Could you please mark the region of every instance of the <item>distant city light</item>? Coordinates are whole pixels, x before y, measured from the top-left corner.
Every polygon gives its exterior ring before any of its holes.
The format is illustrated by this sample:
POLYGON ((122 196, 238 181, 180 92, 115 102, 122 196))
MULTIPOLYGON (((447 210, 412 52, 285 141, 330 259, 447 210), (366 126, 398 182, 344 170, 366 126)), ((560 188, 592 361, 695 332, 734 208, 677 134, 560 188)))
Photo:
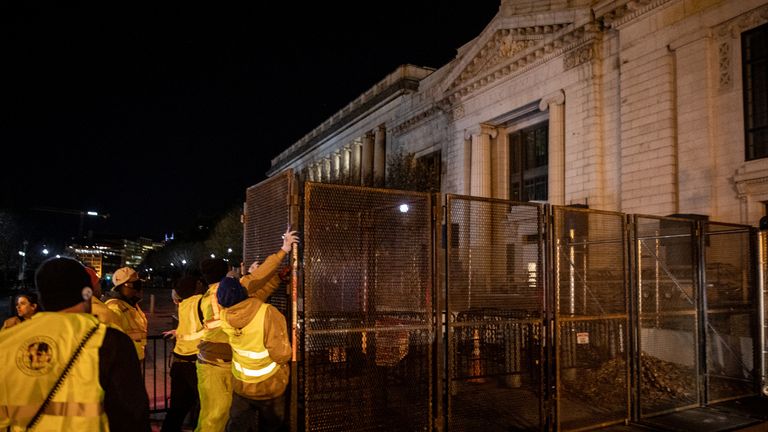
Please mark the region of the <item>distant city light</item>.
POLYGON ((232 253, 233 251, 233 249, 232 248, 228 248, 227 251, 228 253, 232 253))
POLYGON ((26 254, 26 253, 22 251, 18 251, 18 254, 21 256, 25 256, 26 254))
POLYGON ((45 247, 42 251, 42 252, 44 255, 48 255, 49 254, 49 250, 46 248, 45 247))
POLYGON ((173 267, 175 266, 174 263, 170 263, 170 266, 173 267))
POLYGON ((401 204, 399 207, 400 212, 403 213, 407 213, 409 210, 409 206, 406 204, 401 204))
POLYGON ((210 256, 211 258, 215 258, 215 254, 212 253, 210 256))
POLYGON ((188 262, 184 259, 180 262, 184 265, 188 264, 186 263, 188 262))
POLYGON ((92 211, 88 211, 87 214, 91 216, 98 216, 98 212, 92 211))
POLYGON ((60 258, 62 257, 58 254, 57 253, 56 258, 60 258))

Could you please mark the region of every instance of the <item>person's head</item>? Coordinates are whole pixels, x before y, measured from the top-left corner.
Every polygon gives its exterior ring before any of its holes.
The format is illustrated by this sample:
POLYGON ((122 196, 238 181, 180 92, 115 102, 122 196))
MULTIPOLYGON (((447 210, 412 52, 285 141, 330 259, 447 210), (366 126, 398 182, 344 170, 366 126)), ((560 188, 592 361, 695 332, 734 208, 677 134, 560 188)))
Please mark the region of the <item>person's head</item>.
POLYGON ((210 258, 203 260, 200 264, 200 270, 204 280, 208 285, 218 282, 225 277, 229 269, 227 262, 219 258, 210 258))
POLYGON ((39 307, 37 295, 33 293, 22 293, 17 296, 15 305, 18 316, 28 320, 30 318, 38 311, 39 307))
POLYGON ((96 297, 101 297, 102 293, 101 287, 100 278, 97 273, 96 270, 88 266, 85 266, 85 270, 86 270, 89 276, 91 282, 91 286, 96 297))
POLYGON ((172 294, 174 301, 180 302, 194 295, 203 293, 205 288, 203 281, 199 277, 188 275, 182 277, 175 282, 172 294))
POLYGON ((143 282, 139 277, 138 273, 133 269, 129 267, 122 267, 115 271, 112 277, 112 280, 114 284, 113 290, 117 291, 126 298, 138 300, 141 299, 143 291, 143 282))
POLYGON ((219 305, 226 308, 235 305, 248 298, 247 290, 239 283, 238 279, 229 277, 223 277, 219 283, 217 290, 217 298, 219 305))
POLYGON ((69 310, 77 312, 90 312, 91 299, 93 292, 90 279, 83 265, 74 259, 66 258, 52 258, 43 262, 35 272, 35 283, 39 294, 41 306, 48 311, 58 311, 69 310))

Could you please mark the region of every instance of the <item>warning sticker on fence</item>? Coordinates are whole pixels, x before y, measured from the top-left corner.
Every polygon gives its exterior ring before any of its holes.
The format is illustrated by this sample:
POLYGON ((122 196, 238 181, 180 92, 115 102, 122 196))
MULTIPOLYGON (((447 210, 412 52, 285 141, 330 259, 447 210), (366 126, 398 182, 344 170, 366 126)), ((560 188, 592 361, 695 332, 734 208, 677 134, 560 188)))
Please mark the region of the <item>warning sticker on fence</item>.
POLYGON ((577 344, 589 344, 589 333, 587 332, 579 332, 576 334, 577 344))

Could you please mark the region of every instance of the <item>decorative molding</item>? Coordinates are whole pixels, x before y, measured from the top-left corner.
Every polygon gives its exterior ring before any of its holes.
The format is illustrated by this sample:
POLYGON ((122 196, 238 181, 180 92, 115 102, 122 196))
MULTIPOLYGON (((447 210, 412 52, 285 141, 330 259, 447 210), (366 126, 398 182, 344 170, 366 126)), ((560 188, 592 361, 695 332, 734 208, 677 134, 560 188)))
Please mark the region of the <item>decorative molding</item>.
POLYGON ((743 32, 751 29, 768 22, 768 5, 764 5, 725 22, 719 25, 714 28, 714 33, 719 39, 729 38, 736 39, 740 37, 743 32))
POLYGON ((732 180, 737 192, 738 198, 744 198, 748 196, 757 194, 762 195, 768 194, 768 159, 764 158, 746 162, 739 167, 735 172, 732 180))
POLYGON ((498 130, 495 126, 483 123, 479 123, 469 128, 465 129, 464 134, 465 140, 470 140, 474 136, 481 135, 485 134, 490 136, 491 139, 495 139, 498 135, 498 130))
POLYGON ((427 120, 433 116, 438 112, 443 111, 436 105, 431 107, 409 118, 403 122, 397 125, 390 129, 390 132, 394 135, 399 135, 404 133, 427 121, 427 120))
POLYGON ((595 56, 594 42, 590 42, 566 53, 565 54, 563 60, 563 70, 566 71, 580 65, 591 61, 595 56))
POLYGON ((517 58, 512 59, 502 67, 489 71, 485 75, 474 81, 457 87, 455 86, 459 81, 454 82, 447 97, 449 101, 453 103, 474 92, 508 75, 515 75, 523 73, 586 43, 590 43, 595 40, 600 30, 600 26, 594 21, 576 29, 566 26, 562 32, 543 44, 534 46, 519 53, 517 58))
POLYGON ((546 36, 552 35, 562 30, 568 24, 564 23, 498 30, 470 61, 449 88, 454 89, 475 78, 482 78, 481 75, 501 64, 506 63, 543 41, 546 36))
POLYGON ((464 117, 465 113, 465 109, 463 105, 461 104, 457 104, 453 109, 451 113, 452 114, 452 118, 454 122, 464 117))
POLYGON ((719 74, 719 90, 729 90, 732 88, 731 67, 731 40, 723 40, 718 42, 718 52, 719 74))
POLYGON ((713 28, 713 33, 716 37, 718 60, 718 87, 720 91, 728 91, 732 89, 733 79, 733 48, 736 40, 740 37, 743 32, 751 29, 768 22, 768 5, 764 5, 724 22, 713 28))
POLYGON ((627 23, 647 13, 652 10, 672 1, 673 0, 633 0, 611 11, 606 13, 600 18, 606 27, 618 28, 627 23))
POLYGON ((565 95, 563 90, 559 90, 552 93, 542 98, 539 104, 539 111, 547 111, 550 105, 554 104, 555 105, 559 105, 564 104, 565 100, 565 95))

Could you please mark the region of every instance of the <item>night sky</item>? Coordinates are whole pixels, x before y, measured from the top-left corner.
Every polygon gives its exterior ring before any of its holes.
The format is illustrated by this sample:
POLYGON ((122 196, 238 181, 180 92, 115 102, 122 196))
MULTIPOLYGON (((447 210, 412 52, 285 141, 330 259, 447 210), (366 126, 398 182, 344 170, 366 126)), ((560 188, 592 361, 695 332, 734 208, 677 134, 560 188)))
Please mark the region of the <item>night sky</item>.
POLYGON ((86 220, 85 229, 101 234, 161 239, 164 233, 183 230, 243 202, 246 188, 265 179, 272 158, 404 63, 439 68, 455 57, 456 49, 478 35, 498 10, 499 0, 390 0, 382 2, 259 2, 191 4, 184 2, 4 2, 0 7, 1 50, 4 80, 1 101, 0 139, 3 154, 0 160, 0 210, 11 210, 45 230, 68 236, 78 232, 78 215, 31 210, 42 207, 77 210, 94 210, 112 215, 106 220, 86 220))

